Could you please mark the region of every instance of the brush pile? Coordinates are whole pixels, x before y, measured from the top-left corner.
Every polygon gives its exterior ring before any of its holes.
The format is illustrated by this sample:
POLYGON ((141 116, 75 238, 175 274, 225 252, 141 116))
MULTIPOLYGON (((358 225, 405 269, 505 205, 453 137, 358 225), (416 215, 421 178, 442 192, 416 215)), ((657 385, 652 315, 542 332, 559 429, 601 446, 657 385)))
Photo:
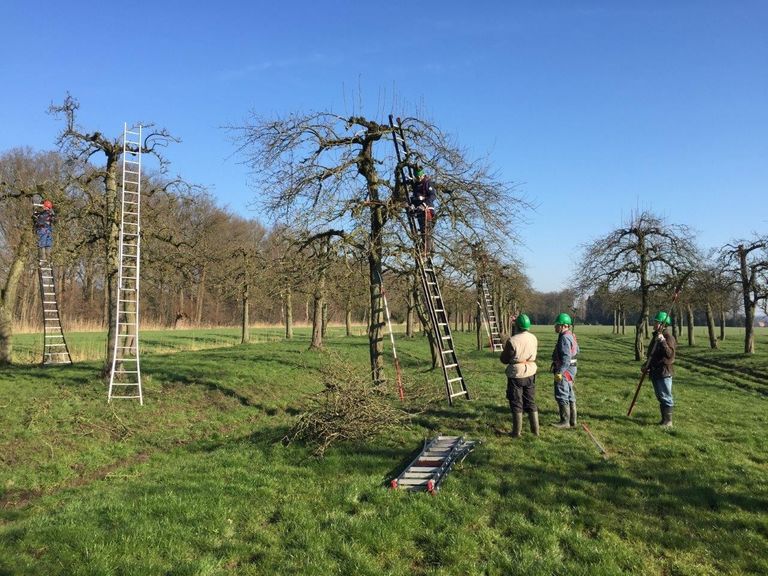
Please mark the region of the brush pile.
POLYGON ((327 449, 333 444, 341 442, 359 442, 368 440, 388 431, 400 430, 408 421, 409 415, 394 405, 392 391, 384 392, 392 386, 375 386, 369 374, 356 373, 352 368, 333 358, 322 371, 324 390, 309 397, 309 406, 283 439, 285 444, 298 440, 313 446, 313 454, 318 457, 322 457, 327 449))

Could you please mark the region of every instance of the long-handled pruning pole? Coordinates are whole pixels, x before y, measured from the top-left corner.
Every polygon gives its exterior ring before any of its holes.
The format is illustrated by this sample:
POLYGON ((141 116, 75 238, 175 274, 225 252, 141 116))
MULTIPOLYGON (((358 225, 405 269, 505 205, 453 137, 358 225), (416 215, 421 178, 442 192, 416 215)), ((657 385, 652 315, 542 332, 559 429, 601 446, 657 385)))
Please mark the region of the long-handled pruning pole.
POLYGON ((382 280, 379 274, 379 281, 381 289, 381 294, 384 306, 389 334, 392 346, 393 354, 393 360, 395 365, 397 382, 398 395, 400 400, 404 401, 404 392, 401 367, 397 356, 395 342, 392 328, 390 312, 389 311, 387 299, 382 280))
MULTIPOLYGON (((656 346, 658 342, 658 338, 653 338, 652 342, 650 345, 646 360, 642 368, 642 372, 631 403, 626 416, 630 416, 635 406, 642 385, 649 370, 650 362, 656 346)), ((670 311, 676 302, 682 290, 684 284, 691 272, 687 272, 682 276, 675 289, 672 301, 668 308, 670 311)), ((654 331, 654 335, 656 335, 657 331, 654 331)))
POLYGON ((584 423, 582 423, 582 427, 588 435, 600 452, 603 458, 607 460, 608 456, 606 450, 596 438, 591 431, 588 426, 584 423))

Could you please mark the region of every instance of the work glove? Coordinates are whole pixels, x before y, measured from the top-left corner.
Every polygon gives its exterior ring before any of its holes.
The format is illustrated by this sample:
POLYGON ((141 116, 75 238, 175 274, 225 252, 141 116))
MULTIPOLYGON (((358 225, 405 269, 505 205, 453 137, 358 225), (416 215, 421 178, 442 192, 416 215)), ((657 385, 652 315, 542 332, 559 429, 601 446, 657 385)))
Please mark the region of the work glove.
POLYGON ((560 383, 563 379, 563 378, 562 374, 558 373, 557 373, 555 374, 554 375, 554 379, 555 383, 560 383))
POLYGON ((659 333, 657 336, 657 339, 659 343, 663 343, 665 340, 665 336, 664 338, 663 334, 659 333))

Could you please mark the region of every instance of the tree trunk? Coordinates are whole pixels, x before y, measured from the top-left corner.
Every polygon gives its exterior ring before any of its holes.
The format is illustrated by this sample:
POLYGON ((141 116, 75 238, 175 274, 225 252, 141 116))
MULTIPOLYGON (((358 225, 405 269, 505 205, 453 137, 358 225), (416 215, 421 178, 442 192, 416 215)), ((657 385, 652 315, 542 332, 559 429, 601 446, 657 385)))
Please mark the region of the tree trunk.
POLYGON ((249 307, 249 287, 247 282, 243 285, 242 300, 242 311, 241 318, 242 316, 241 331, 241 344, 250 343, 250 330, 249 307))
POLYGON ((725 311, 721 305, 719 308, 720 341, 724 341, 725 337, 725 311))
MULTIPOLYGON (((453 322, 454 326, 452 331, 457 332, 458 330, 458 325, 459 327, 458 321, 459 313, 458 302, 454 302, 453 322)), ((450 318, 447 318, 449 323, 450 323, 450 318)), ((447 316, 447 312, 446 310, 446 314, 447 316)))
POLYGON ((10 266, 4 287, 0 291, 0 366, 10 364, 12 355, 13 320, 13 314, 19 282, 21 278, 31 242, 31 235, 25 233, 19 245, 18 249, 10 266))
POLYGON ((327 337, 328 319, 328 304, 324 299, 321 312, 321 322, 322 320, 321 329, 322 337, 325 338, 327 337))
POLYGON ((345 303, 345 333, 347 337, 352 336, 352 314, 351 303, 348 299, 345 303))
POLYGON ((483 340, 481 332, 482 326, 482 312, 481 307, 479 301, 476 306, 475 322, 476 344, 478 351, 482 351, 483 344, 483 340))
POLYGON ((325 272, 321 271, 313 295, 312 335, 310 349, 321 349, 323 345, 323 310, 325 303, 324 299, 325 283, 325 272))
POLYGON ((410 338, 414 338, 414 326, 415 304, 416 285, 414 276, 411 274, 410 281, 410 285, 407 294, 406 330, 406 337, 410 338))
POLYGON ((692 307, 689 303, 686 307, 687 330, 688 338, 688 346, 695 346, 695 338, 694 329, 695 327, 694 316, 692 307))
POLYGON ((119 265, 119 243, 121 206, 118 196, 118 161, 120 154, 107 155, 105 186, 105 199, 107 222, 106 221, 105 261, 106 267, 105 271, 106 283, 104 296, 107 328, 107 339, 106 360, 102 370, 103 376, 108 377, 111 371, 114 358, 116 337, 117 289, 117 284, 119 265))
POLYGON ((754 327, 755 305, 750 296, 751 286, 747 260, 747 253, 742 244, 737 247, 740 265, 742 295, 745 314, 745 329, 744 354, 754 354, 754 327))
POLYGON ((623 306, 621 307, 620 314, 621 330, 621 334, 624 335, 626 334, 626 315, 623 306))
POLYGON ((715 325, 713 312, 711 304, 708 300, 705 307, 707 324, 709 341, 711 349, 716 349, 718 346, 717 339, 715 333, 715 325))
MULTIPOLYGON (((383 344, 384 324, 383 320, 382 275, 383 243, 382 234, 385 221, 384 207, 379 202, 371 204, 370 215, 370 234, 369 239, 370 249, 368 255, 370 291, 370 321, 368 330, 370 363, 372 379, 375 384, 383 383, 383 344)), ((371 200, 378 199, 378 195, 374 187, 371 200)))
POLYGON ((290 288, 288 288, 285 293, 283 302, 284 310, 285 334, 285 338, 289 340, 293 338, 293 317, 292 296, 292 292, 290 288))
POLYGON ((679 340, 680 326, 680 318, 676 311, 674 306, 672 306, 669 313, 671 317, 672 323, 671 321, 672 333, 673 337, 677 340, 679 340))
POLYGON ((195 319, 195 324, 199 326, 201 322, 203 310, 203 306, 206 283, 207 267, 203 266, 201 271, 199 285, 198 285, 196 302, 195 319))

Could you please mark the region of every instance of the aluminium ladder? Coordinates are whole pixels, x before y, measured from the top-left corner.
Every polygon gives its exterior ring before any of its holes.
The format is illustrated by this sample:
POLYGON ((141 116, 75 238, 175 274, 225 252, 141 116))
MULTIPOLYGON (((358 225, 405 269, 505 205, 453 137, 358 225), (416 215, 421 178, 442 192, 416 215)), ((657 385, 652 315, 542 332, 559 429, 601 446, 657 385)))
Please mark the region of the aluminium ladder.
POLYGON ((416 246, 415 255, 427 307, 440 360, 449 405, 453 405, 453 399, 462 396, 469 400, 469 394, 456 352, 446 308, 441 294, 437 276, 431 256, 426 249, 424 239, 418 229, 414 207, 411 203, 410 186, 414 181, 413 166, 407 162, 409 153, 400 120, 396 124, 391 114, 389 118, 397 159, 396 176, 405 191, 408 204, 407 210, 410 232, 416 246))
POLYGON ((481 276, 479 280, 480 291, 482 296, 482 303, 483 315, 487 325, 492 348, 493 352, 499 352, 503 351, 503 344, 501 341, 499 325, 495 309, 493 297, 489 288, 487 280, 485 276, 481 276))
POLYGON ((108 396, 108 403, 113 399, 138 399, 143 406, 139 351, 139 290, 140 268, 140 211, 142 127, 139 126, 129 130, 125 123, 123 136, 121 210, 121 217, 119 241, 119 262, 115 322, 115 336, 108 396))
MULTIPOLYGON (((38 270, 40 293, 43 314, 44 334, 43 365, 72 364, 71 357, 61 324, 55 280, 52 264, 49 260, 40 258, 38 262, 38 270)), ((34 208, 42 208, 42 204, 35 203, 34 208)))
POLYGON ((464 437, 452 436, 438 436, 425 443, 424 447, 420 453, 405 469, 399 476, 390 482, 391 488, 413 491, 426 491, 433 495, 439 490, 441 482, 449 472, 454 464, 462 461, 478 442, 465 440, 464 437))

